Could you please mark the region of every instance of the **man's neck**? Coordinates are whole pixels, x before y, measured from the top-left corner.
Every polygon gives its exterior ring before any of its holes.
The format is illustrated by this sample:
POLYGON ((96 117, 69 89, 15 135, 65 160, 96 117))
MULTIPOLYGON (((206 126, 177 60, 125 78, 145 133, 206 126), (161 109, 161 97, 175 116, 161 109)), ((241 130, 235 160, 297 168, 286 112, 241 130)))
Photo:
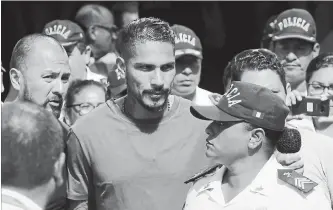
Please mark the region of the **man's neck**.
MULTIPOLYGON (((156 111, 156 112, 149 110, 148 110, 139 103, 135 97, 134 97, 130 94, 128 94, 128 95, 124 97, 124 111, 127 116, 128 114, 130 118, 137 120, 143 120, 158 119, 162 119, 167 113, 168 112, 167 103, 166 103, 164 108, 160 111, 156 111)), ((171 96, 168 96, 168 100, 174 100, 172 99, 174 98, 171 99, 171 96)))
POLYGON ((2 186, 6 189, 13 191, 22 195, 30 199, 31 200, 41 208, 44 209, 46 206, 48 201, 48 197, 49 195, 48 191, 47 189, 46 191, 44 187, 38 187, 31 190, 21 189, 21 188, 2 186))
POLYGON ((196 88, 195 91, 192 93, 183 97, 183 98, 187 99, 191 101, 193 101, 196 95, 196 88))
POLYGON ((173 95, 176 95, 183 98, 188 99, 188 100, 193 101, 196 95, 196 90, 198 89, 195 89, 194 92, 193 92, 189 94, 183 94, 175 92, 172 92, 173 95))
POLYGON ((18 91, 11 85, 8 93, 4 101, 7 102, 11 102, 17 99, 18 95, 18 91))
POLYGON ((222 181, 222 188, 225 199, 228 202, 236 196, 249 185, 255 178, 266 163, 267 163, 268 159, 263 155, 258 154, 245 159, 239 160, 231 165, 227 166, 227 171, 224 173, 222 181))
POLYGON ((102 52, 98 50, 97 49, 96 47, 92 45, 91 47, 92 51, 92 54, 95 60, 96 61, 97 61, 101 58, 107 54, 107 53, 102 52))
POLYGON ((306 81, 301 82, 300 84, 292 86, 292 90, 296 90, 300 92, 301 93, 303 93, 307 91, 306 85, 306 81))

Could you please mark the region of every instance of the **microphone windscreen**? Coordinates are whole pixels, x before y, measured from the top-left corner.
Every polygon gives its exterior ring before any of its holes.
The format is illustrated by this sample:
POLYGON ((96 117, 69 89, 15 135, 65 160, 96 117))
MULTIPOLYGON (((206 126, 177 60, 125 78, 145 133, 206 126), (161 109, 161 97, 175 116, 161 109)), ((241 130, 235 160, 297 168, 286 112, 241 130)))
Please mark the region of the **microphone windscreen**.
POLYGON ((301 136, 298 130, 294 129, 285 128, 280 138, 277 143, 277 150, 281 153, 296 153, 300 151, 302 143, 301 140, 301 136))

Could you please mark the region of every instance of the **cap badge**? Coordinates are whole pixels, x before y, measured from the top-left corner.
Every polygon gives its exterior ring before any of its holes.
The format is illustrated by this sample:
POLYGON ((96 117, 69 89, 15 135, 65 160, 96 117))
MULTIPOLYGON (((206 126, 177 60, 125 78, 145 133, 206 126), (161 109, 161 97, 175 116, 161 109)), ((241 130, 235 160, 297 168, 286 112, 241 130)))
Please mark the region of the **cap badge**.
POLYGON ((179 33, 175 38, 175 42, 176 44, 180 42, 182 42, 190 44, 194 46, 195 46, 195 39, 197 38, 190 36, 192 35, 188 35, 183 33, 179 33))
POLYGON ((69 33, 70 35, 71 30, 67 30, 66 32, 67 27, 62 25, 53 25, 53 27, 49 27, 45 29, 45 33, 48 35, 61 35, 64 39, 68 39, 69 33))
POLYGON ((238 100, 234 99, 236 97, 240 95, 240 93, 237 87, 234 87, 234 86, 232 83, 229 89, 224 95, 227 99, 228 101, 228 107, 232 107, 232 106, 241 102, 242 102, 242 100, 238 100))
POLYGON ((297 27, 301 28, 305 31, 308 32, 310 25, 310 23, 307 23, 307 21, 299 17, 289 17, 282 20, 282 21, 278 23, 278 26, 281 31, 286 28, 291 27, 297 27))

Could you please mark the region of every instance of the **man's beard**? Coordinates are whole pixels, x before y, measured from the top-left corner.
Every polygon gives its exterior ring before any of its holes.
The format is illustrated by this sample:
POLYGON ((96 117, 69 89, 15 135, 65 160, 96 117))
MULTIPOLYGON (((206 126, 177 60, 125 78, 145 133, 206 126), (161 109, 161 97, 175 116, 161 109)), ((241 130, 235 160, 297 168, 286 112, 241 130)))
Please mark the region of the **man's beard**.
POLYGON ((46 99, 42 104, 38 103, 37 102, 33 100, 32 95, 29 89, 26 81, 24 81, 23 99, 23 100, 31 102, 37 104, 41 106, 52 113, 57 119, 60 117, 61 109, 62 108, 58 109, 56 108, 51 106, 47 106, 49 101, 49 99, 46 99))
POLYGON ((159 91, 153 90, 147 90, 143 91, 142 95, 138 95, 136 96, 137 100, 143 108, 149 111, 150 112, 161 112, 165 109, 168 102, 168 97, 171 91, 170 89, 164 89, 162 90, 157 90, 159 91), (160 105, 156 106, 148 104, 145 103, 143 99, 145 94, 148 98, 150 94, 152 94, 156 93, 163 95, 162 98, 164 98, 164 102, 160 105))

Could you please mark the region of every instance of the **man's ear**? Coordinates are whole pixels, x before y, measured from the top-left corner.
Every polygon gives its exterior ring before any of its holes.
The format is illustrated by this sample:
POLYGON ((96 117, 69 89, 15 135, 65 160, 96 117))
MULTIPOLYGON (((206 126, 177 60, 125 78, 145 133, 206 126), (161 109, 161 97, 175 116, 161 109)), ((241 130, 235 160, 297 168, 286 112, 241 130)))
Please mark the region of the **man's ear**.
POLYGON ((91 53, 91 47, 89 46, 88 45, 83 53, 85 57, 84 57, 86 65, 88 65, 90 63, 91 53))
POLYGON ((319 43, 315 43, 313 48, 312 53, 313 58, 317 57, 319 55, 320 51, 320 44, 319 43))
POLYGON ((59 157, 57 161, 55 162, 54 167, 53 177, 55 181, 57 187, 61 186, 64 182, 64 173, 65 161, 66 157, 65 153, 62 152, 59 157))
POLYGON ((261 146, 263 141, 264 141, 265 135, 265 133, 263 129, 261 128, 255 128, 251 131, 250 132, 250 138, 248 144, 248 146, 249 150, 253 151, 257 151, 261 146))
POLYGON ((124 71, 122 72, 126 72, 126 67, 124 59, 122 57, 118 56, 116 60, 116 64, 118 69, 124 71))
POLYGON ((9 72, 10 80, 12 85, 15 90, 19 91, 21 88, 21 83, 23 83, 23 77, 22 73, 18 70, 14 68, 12 68, 9 72))
POLYGON ((89 27, 88 27, 87 31, 87 35, 91 41, 92 39, 94 42, 97 38, 96 33, 96 27, 95 26, 91 26, 89 27))
POLYGON ((232 79, 227 79, 226 82, 224 92, 224 94, 230 89, 232 81, 230 80, 232 79))

